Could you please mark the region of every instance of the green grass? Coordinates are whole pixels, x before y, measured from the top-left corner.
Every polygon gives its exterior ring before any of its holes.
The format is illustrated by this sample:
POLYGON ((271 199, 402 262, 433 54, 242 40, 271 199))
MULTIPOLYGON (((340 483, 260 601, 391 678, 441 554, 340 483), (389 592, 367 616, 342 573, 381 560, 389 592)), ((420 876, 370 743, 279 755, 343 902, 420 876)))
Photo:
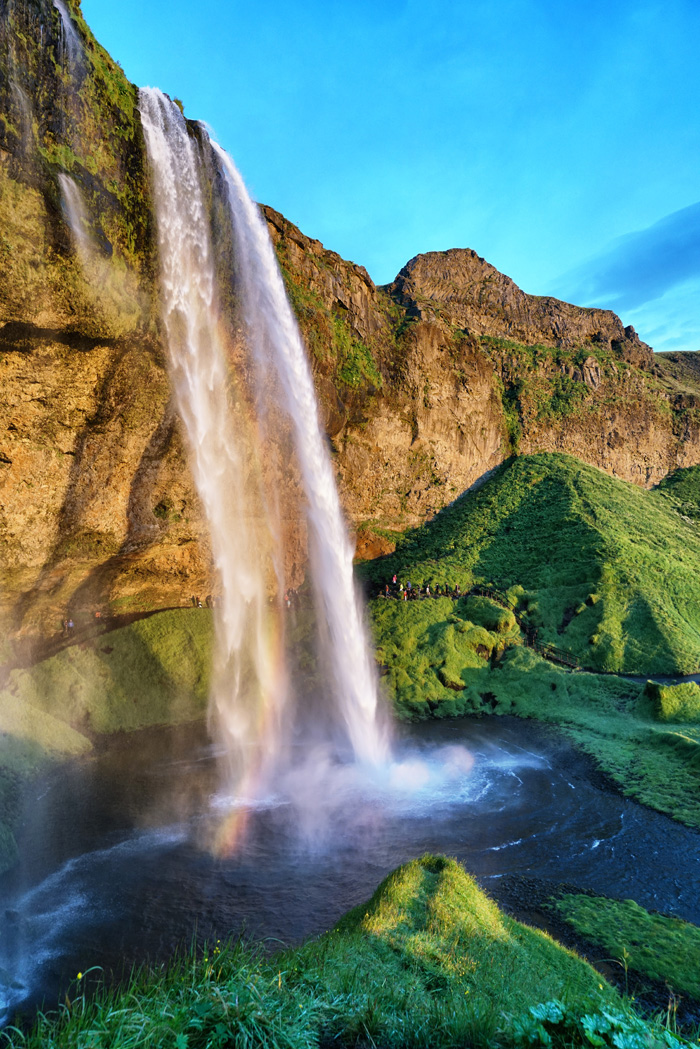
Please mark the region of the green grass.
POLYGON ((519 631, 509 612, 482 598, 471 597, 455 602, 442 598, 423 602, 373 601, 371 611, 378 657, 384 669, 383 686, 400 721, 469 714, 496 713, 537 719, 558 727, 577 746, 592 757, 626 795, 694 827, 700 827, 700 722, 674 722, 672 729, 659 717, 657 705, 649 699, 649 685, 610 675, 568 671, 549 662, 522 645, 519 631))
POLYGON ((142 971, 127 988, 85 996, 83 975, 57 1015, 40 1016, 34 1029, 24 1035, 10 1031, 11 1044, 36 1049, 40 1046, 104 1046, 194 1049, 209 1047, 314 1047, 319 1045, 405 1047, 512 1045, 518 1017, 531 1006, 554 996, 580 1014, 592 1010, 621 1008, 619 995, 589 965, 548 937, 503 915, 455 861, 427 855, 398 869, 384 881, 370 901, 347 914, 332 931, 301 947, 266 959, 236 945, 218 944, 153 971, 142 971))
MULTIPOLYGON (((541 639, 573 652, 594 668, 642 673, 695 670, 700 660, 700 603, 696 597, 700 574, 700 540, 695 524, 679 516, 678 498, 686 505, 700 482, 697 470, 679 471, 658 491, 648 492, 618 481, 565 455, 526 456, 505 464, 481 489, 462 498, 427 525, 406 534, 394 554, 363 566, 364 577, 378 587, 396 572, 402 581, 468 587, 481 582, 497 585, 528 624, 539 627, 541 639)), ((400 720, 486 712, 512 714, 556 725, 606 772, 626 795, 694 827, 700 827, 700 689, 697 685, 657 686, 594 673, 568 673, 525 648, 512 612, 486 599, 471 597, 454 602, 444 598, 412 602, 376 600, 371 603, 371 619, 385 688, 400 720)))
POLYGON ((700 466, 694 466, 676 470, 661 481, 657 489, 672 501, 679 511, 694 519, 700 517, 700 466))
MULTIPOLYGON (((98 734, 131 730, 157 724, 175 723, 200 717, 204 714, 208 695, 213 633, 211 614, 207 609, 183 609, 168 611, 143 619, 84 644, 73 645, 28 670, 14 670, 2 695, 2 705, 14 701, 24 710, 58 720, 79 733, 98 734)), ((37 740, 49 747, 51 729, 37 740)), ((59 750, 71 749, 62 736, 56 743, 59 750)))
POLYGON ((204 717, 208 698, 213 640, 212 614, 207 609, 183 609, 163 612, 91 640, 65 648, 56 655, 29 668, 13 670, 4 689, 0 690, 0 873, 12 865, 17 856, 12 832, 17 816, 17 798, 22 782, 49 763, 88 753, 96 736, 155 725, 180 723, 204 717))
POLYGON ((693 723, 700 721, 700 686, 693 682, 685 682, 675 685, 665 685, 652 682, 648 682, 645 693, 652 702, 655 716, 660 721, 668 722, 693 723))
POLYGON ((700 575, 700 532, 694 523, 682 517, 669 487, 650 492, 611 477, 569 456, 545 453, 508 460, 480 489, 461 498, 427 524, 407 534, 394 554, 360 567, 365 578, 378 587, 395 573, 415 584, 460 584, 462 591, 481 581, 506 590, 521 586, 518 607, 530 625, 540 630, 540 639, 571 651, 589 668, 646 674, 695 672, 700 666, 700 602, 697 598, 700 575))
POLYGON ((397 716, 404 721, 433 715, 440 717, 453 716, 481 710, 481 700, 466 684, 472 672, 488 671, 493 656, 502 653, 508 643, 521 636, 512 614, 486 599, 473 597, 454 602, 446 597, 418 602, 376 600, 371 607, 372 620, 377 646, 377 659, 387 670, 386 683, 394 700, 397 716))
POLYGON ((309 989, 346 1002, 342 1016, 329 1023, 329 1032, 336 1041, 385 1046, 417 1046, 489 1044, 499 1031, 507 1034, 515 1017, 534 1003, 554 995, 581 1009, 615 1003, 617 996, 599 974, 546 935, 507 918, 455 861, 428 856, 404 865, 383 882, 369 902, 351 911, 331 932, 292 955, 309 989))
POLYGON ((700 928, 680 919, 650 913, 632 900, 621 901, 575 894, 567 894, 555 902, 555 908, 580 935, 603 948, 607 956, 619 960, 622 965, 657 981, 667 983, 674 994, 689 994, 700 1001, 700 928))

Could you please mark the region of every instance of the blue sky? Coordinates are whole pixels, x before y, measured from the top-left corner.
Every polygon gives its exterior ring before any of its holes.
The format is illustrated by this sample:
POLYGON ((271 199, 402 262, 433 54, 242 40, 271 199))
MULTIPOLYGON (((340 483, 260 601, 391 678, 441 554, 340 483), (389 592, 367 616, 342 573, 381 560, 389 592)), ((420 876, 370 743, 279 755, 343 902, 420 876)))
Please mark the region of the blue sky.
POLYGON ((184 101, 187 116, 206 121, 240 168, 255 198, 280 210, 310 236, 366 267, 377 284, 390 281, 412 256, 428 250, 470 246, 532 294, 553 294, 580 304, 612 307, 657 349, 700 349, 700 4, 695 0, 586 0, 434 0, 271 0, 264 2, 157 0, 82 0, 82 10, 96 35, 135 83, 159 87, 184 101))

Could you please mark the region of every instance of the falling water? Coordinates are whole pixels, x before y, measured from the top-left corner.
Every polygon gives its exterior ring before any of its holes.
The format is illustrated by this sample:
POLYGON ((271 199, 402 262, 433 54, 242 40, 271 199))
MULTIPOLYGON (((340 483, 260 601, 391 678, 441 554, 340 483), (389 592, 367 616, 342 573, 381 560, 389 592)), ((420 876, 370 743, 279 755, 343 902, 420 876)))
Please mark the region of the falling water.
POLYGON ((262 370, 271 365, 279 379, 286 409, 292 422, 308 505, 309 551, 318 603, 328 630, 325 654, 333 672, 336 695, 355 755, 359 760, 376 764, 387 757, 387 743, 377 723, 377 690, 376 679, 353 577, 353 553, 345 527, 329 455, 321 433, 313 381, 301 335, 288 300, 269 234, 260 212, 249 197, 241 177, 230 157, 216 143, 212 143, 225 179, 238 256, 243 308, 249 341, 262 370))
POLYGON ((84 268, 90 267, 94 262, 97 252, 90 231, 90 223, 83 199, 79 189, 74 180, 68 175, 64 173, 58 173, 58 179, 61 190, 62 207, 65 219, 70 229, 76 251, 84 268))
POLYGON ((244 787, 276 758, 287 691, 279 657, 274 608, 268 606, 266 580, 270 573, 272 538, 252 520, 245 478, 251 467, 238 423, 243 409, 229 403, 229 376, 216 293, 216 276, 208 218, 200 177, 200 156, 179 109, 154 88, 140 90, 140 110, 151 165, 160 251, 162 305, 177 405, 188 439, 195 482, 208 522, 214 560, 222 595, 216 606, 217 656, 212 693, 214 706, 222 706, 222 696, 230 697, 231 719, 226 722, 227 742, 244 787))
POLYGON ((212 702, 239 770, 238 789, 243 792, 277 762, 290 732, 287 675, 280 661, 282 624, 275 615, 280 606, 266 602, 267 582, 283 590, 278 529, 252 464, 259 419, 243 427, 244 406, 230 382, 224 330, 216 292, 217 279, 206 198, 217 189, 202 181, 214 155, 233 223, 240 286, 236 288, 250 352, 260 373, 278 380, 262 384, 269 398, 279 386, 279 408, 288 415, 304 486, 309 527, 309 550, 319 614, 327 635, 324 656, 333 673, 328 696, 358 761, 379 764, 388 748, 377 722, 376 683, 352 575, 352 552, 344 526, 330 461, 319 426, 315 396, 303 344, 286 297, 268 234, 229 157, 201 131, 201 145, 189 131, 179 109, 156 89, 141 89, 140 106, 152 174, 161 261, 163 308, 176 396, 192 452, 195 482, 206 513, 223 597, 216 612, 218 652, 212 702))
POLYGON ((69 11, 64 0, 53 0, 53 6, 59 12, 62 28, 61 46, 63 63, 67 60, 69 70, 73 75, 78 70, 82 63, 83 55, 82 43, 79 35, 74 25, 69 11))

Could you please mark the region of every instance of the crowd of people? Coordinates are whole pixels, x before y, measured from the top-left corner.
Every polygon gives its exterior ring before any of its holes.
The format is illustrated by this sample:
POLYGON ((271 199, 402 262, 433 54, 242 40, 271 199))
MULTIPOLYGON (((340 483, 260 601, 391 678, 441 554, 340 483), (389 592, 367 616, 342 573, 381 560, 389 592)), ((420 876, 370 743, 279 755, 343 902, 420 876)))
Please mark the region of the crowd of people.
POLYGON ((414 585, 410 580, 405 583, 397 581, 397 576, 395 573, 390 583, 386 583, 383 589, 379 593, 378 597, 391 598, 405 601, 414 600, 422 600, 427 598, 446 597, 457 599, 463 596, 458 583, 452 588, 448 584, 420 585, 414 585))

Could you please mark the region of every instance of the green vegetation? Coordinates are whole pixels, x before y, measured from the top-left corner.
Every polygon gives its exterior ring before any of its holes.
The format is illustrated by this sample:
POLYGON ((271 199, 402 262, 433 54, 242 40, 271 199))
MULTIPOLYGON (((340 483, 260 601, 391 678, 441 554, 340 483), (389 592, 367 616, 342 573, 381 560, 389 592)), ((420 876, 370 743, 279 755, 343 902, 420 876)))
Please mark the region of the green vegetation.
POLYGON ((484 336, 478 339, 482 352, 496 364, 504 378, 498 378, 497 383, 501 397, 507 446, 514 452, 518 451, 525 418, 548 425, 587 410, 592 411, 598 407, 592 389, 584 380, 583 365, 591 360, 603 376, 610 376, 614 366, 614 354, 608 349, 590 344, 576 349, 568 349, 539 345, 526 345, 500 338, 484 336))
POLYGON ((84 20, 78 3, 68 2, 71 19, 81 42, 81 55, 72 65, 65 57, 60 13, 49 6, 44 13, 29 4, 9 9, 0 32, 0 109, 6 117, 0 124, 0 145, 6 158, 13 157, 13 164, 0 163, 0 216, 3 234, 1 246, 4 280, 0 298, 8 315, 31 319, 59 314, 63 320, 90 337, 117 336, 143 328, 148 310, 141 283, 153 271, 151 224, 142 133, 136 104, 137 93, 120 68, 94 38, 84 20), (81 193, 93 248, 90 259, 78 259, 69 246, 59 182, 60 173, 69 173, 81 193))
MULTIPOLYGON (((380 387, 383 380, 373 350, 359 339, 344 315, 348 311, 339 312, 328 308, 319 294, 309 287, 303 275, 293 268, 287 255, 285 241, 276 244, 277 255, 288 296, 308 348, 317 360, 331 365, 335 379, 346 386, 353 388, 365 386, 380 387)), ((323 268, 323 259, 313 255, 313 264, 323 268)))
POLYGON ((332 931, 298 949, 265 959, 234 945, 217 944, 163 968, 137 975, 129 987, 88 998, 82 991, 83 975, 57 1016, 40 1016, 35 1030, 25 1035, 10 1031, 11 1044, 32 1049, 45 1046, 137 1046, 195 1049, 202 1047, 310 1047, 322 1044, 343 1046, 432 1047, 512 1045, 523 1025, 518 1017, 542 1000, 555 997, 578 1014, 622 1008, 618 994, 587 964, 543 934, 504 916, 455 861, 429 855, 399 868, 385 880, 369 902, 349 913, 332 931))
MULTIPOLYGON (((4 692, 26 710, 43 712, 83 733, 106 733, 131 730, 149 725, 179 722, 202 716, 208 695, 212 644, 211 613, 205 609, 183 609, 162 612, 105 635, 89 645, 73 645, 28 670, 13 670, 4 692)), ((41 738, 42 745, 50 746, 50 740, 41 738)))
POLYGON ((676 509, 687 516, 693 518, 700 518, 700 466, 693 466, 688 468, 678 469, 666 477, 659 483, 657 490, 665 495, 676 509))
POLYGON ((395 572, 416 584, 459 584, 464 592, 477 583, 491 584, 506 592, 520 587, 517 608, 529 626, 539 629, 541 640, 573 652, 583 664, 594 669, 650 674, 695 672, 700 665, 700 534, 693 523, 683 519, 665 488, 650 492, 617 480, 568 456, 542 453, 509 460, 480 489, 461 498, 427 524, 407 534, 395 554, 361 567, 364 577, 378 587, 395 572))
POLYGON ((18 795, 22 781, 51 761, 87 753, 96 735, 197 719, 204 715, 209 689, 213 634, 211 614, 207 609, 186 609, 163 612, 78 645, 73 645, 28 669, 13 670, 0 694, 0 872, 14 863, 15 849, 11 831, 17 817, 18 795))
POLYGON ((573 1047, 623 1049, 679 1049, 686 1046, 696 1047, 697 1043, 689 1041, 678 1033, 673 1016, 667 1013, 665 1022, 660 1019, 652 1024, 629 1010, 604 1009, 599 1012, 582 1015, 556 1000, 551 1000, 529 1008, 528 1013, 514 1025, 515 1043, 521 1046, 541 1046, 550 1049, 569 1049, 573 1047))
POLYGON ((512 614, 484 598, 467 598, 455 603, 446 597, 420 602, 378 601, 372 604, 372 618, 378 645, 376 658, 387 669, 387 678, 396 706, 397 716, 402 719, 422 718, 434 714, 440 717, 452 716, 482 710, 481 699, 469 682, 477 683, 488 669, 493 658, 503 653, 507 645, 521 637, 512 614))
POLYGON ((618 784, 622 793, 694 827, 700 827, 700 724, 683 724, 682 731, 670 731, 660 724, 641 683, 612 676, 568 671, 545 660, 521 644, 518 630, 504 618, 501 632, 477 625, 471 597, 456 603, 442 598, 424 602, 373 601, 372 620, 378 647, 378 657, 385 669, 383 681, 399 720, 486 713, 506 714, 535 719, 556 726, 618 784))
POLYGON ((361 567, 366 579, 378 586, 396 572, 405 583, 470 587, 476 583, 493 583, 503 591, 505 608, 484 597, 438 598, 413 603, 378 599, 371 603, 372 623, 385 686, 399 718, 410 720, 474 713, 501 713, 533 718, 558 726, 618 784, 621 792, 692 826, 700 828, 700 688, 692 682, 676 686, 648 684, 596 673, 569 672, 544 660, 525 645, 514 611, 547 642, 576 653, 583 662, 609 670, 664 672, 695 670, 700 660, 700 604, 696 597, 700 568, 700 542, 695 525, 682 519, 664 491, 647 492, 621 482, 563 455, 526 456, 505 464, 481 489, 462 498, 430 523, 405 535, 394 554, 361 567))
POLYGON ((333 317, 333 351, 337 358, 339 365, 337 373, 339 379, 349 387, 358 387, 366 383, 379 387, 382 385, 382 378, 371 352, 365 344, 353 336, 345 320, 335 313, 333 317))
POLYGON ((654 713, 658 720, 684 723, 700 721, 700 686, 693 682, 686 682, 675 685, 665 685, 652 682, 648 682, 645 692, 646 696, 652 701, 654 713))
POLYGON ((554 907, 580 935, 603 948, 607 955, 618 960, 625 967, 668 985, 673 993, 690 995, 700 1000, 700 928, 682 920, 648 912, 632 900, 618 901, 602 897, 568 894, 555 902, 554 907))
POLYGON ((478 341, 486 353, 494 360, 517 359, 529 372, 544 366, 552 365, 557 367, 582 368, 587 361, 592 360, 606 373, 610 373, 613 367, 624 366, 617 355, 606 345, 598 343, 590 343, 572 348, 536 344, 528 345, 504 338, 489 336, 481 336, 478 341))

